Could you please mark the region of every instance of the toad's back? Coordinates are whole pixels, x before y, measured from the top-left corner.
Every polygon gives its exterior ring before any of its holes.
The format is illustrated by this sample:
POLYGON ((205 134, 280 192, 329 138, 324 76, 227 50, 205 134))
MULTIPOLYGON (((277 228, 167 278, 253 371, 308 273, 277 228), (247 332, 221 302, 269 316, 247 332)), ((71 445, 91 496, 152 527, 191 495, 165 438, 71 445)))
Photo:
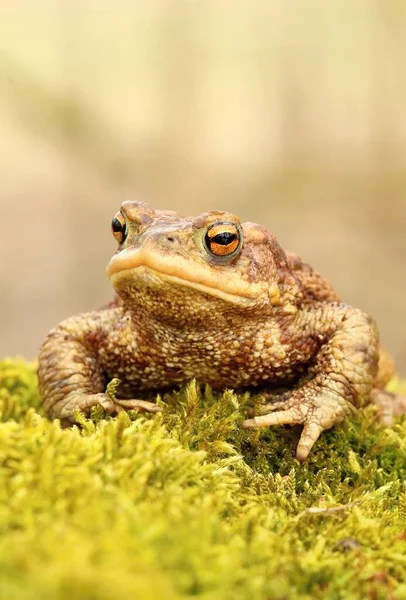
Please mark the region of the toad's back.
POLYGON ((136 398, 139 392, 166 388, 195 378, 216 388, 261 388, 280 384, 292 386, 292 392, 267 406, 268 415, 246 422, 246 426, 281 423, 303 423, 304 428, 297 456, 304 459, 321 431, 345 418, 350 403, 360 406, 368 400, 374 387, 383 386, 391 372, 384 360, 378 372, 379 345, 377 328, 373 320, 363 312, 341 303, 329 283, 293 254, 285 253, 273 235, 256 223, 241 223, 234 214, 216 211, 185 219, 170 211, 156 211, 140 202, 126 202, 113 220, 113 233, 119 246, 106 269, 119 298, 106 309, 70 318, 49 333, 40 352, 39 375, 41 395, 51 416, 71 420, 75 407, 85 411, 99 403, 111 411, 121 408, 157 409, 155 404, 136 398), (106 383, 117 376, 122 382, 117 393, 119 399, 113 400, 105 394, 106 383))

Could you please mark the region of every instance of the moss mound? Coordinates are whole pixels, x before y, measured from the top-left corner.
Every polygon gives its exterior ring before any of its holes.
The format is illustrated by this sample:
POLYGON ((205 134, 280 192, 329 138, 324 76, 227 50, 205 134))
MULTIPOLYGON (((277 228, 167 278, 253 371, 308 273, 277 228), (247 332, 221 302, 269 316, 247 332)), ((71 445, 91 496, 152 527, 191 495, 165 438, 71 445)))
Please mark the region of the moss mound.
POLYGON ((0 364, 0 597, 9 600, 41 600, 134 598, 147 599, 290 599, 338 598, 406 599, 406 418, 389 430, 375 423, 372 407, 350 423, 324 434, 306 464, 301 466, 292 458, 300 430, 293 428, 276 428, 259 432, 242 431, 239 425, 249 398, 228 392, 216 397, 207 389, 203 395, 192 383, 182 391, 166 397, 164 414, 152 417, 122 414, 114 420, 96 409, 89 421, 78 415, 81 427, 64 430, 43 416, 36 388, 35 365, 7 359, 0 364))

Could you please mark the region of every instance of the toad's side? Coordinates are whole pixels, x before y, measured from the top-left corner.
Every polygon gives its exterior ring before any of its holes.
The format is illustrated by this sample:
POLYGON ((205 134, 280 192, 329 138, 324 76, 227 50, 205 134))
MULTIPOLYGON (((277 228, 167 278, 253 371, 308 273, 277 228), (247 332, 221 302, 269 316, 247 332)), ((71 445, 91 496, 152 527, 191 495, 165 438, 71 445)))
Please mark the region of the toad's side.
MULTIPOLYGON (((104 309, 70 318, 49 333, 41 349, 39 359, 39 385, 44 404, 51 417, 72 423, 75 408, 88 412, 93 405, 100 404, 110 411, 132 408, 153 411, 160 410, 155 404, 141 399, 143 392, 166 389, 195 378, 218 389, 270 388, 275 385, 291 388, 289 393, 277 397, 267 394, 270 401, 261 408, 262 415, 244 422, 245 428, 298 423, 304 425, 297 451, 298 458, 303 461, 322 431, 343 420, 353 407, 362 407, 373 395, 384 407, 385 418, 390 419, 392 399, 382 390, 393 370, 385 354, 380 352, 378 331, 375 322, 365 313, 340 302, 330 285, 297 257, 284 252, 272 234, 257 224, 240 222, 233 214, 215 211, 192 218, 183 218, 172 212, 156 211, 140 202, 125 202, 113 222, 113 232, 120 246, 106 269, 118 296, 116 301, 104 309), (107 383, 114 378, 122 380, 114 402, 105 393, 107 383)), ((401 398, 396 406, 403 406, 401 398)))

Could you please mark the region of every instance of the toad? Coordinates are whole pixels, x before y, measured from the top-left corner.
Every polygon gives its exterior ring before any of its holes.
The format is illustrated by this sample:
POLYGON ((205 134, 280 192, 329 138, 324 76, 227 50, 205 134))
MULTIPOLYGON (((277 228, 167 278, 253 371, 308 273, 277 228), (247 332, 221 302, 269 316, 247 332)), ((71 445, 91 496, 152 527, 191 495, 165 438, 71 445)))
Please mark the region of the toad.
POLYGON ((266 398, 257 415, 242 422, 244 428, 258 428, 284 424, 299 424, 303 426, 297 449, 297 459, 303 461, 322 432, 345 419, 351 411, 373 400, 379 404, 384 421, 390 422, 392 414, 406 409, 405 399, 393 397, 383 389, 393 373, 393 365, 389 356, 380 346, 377 324, 368 314, 342 302, 328 281, 294 254, 284 251, 274 236, 265 228, 252 222, 243 223, 232 213, 213 211, 185 219, 174 212, 155 210, 145 203, 125 201, 112 222, 112 231, 119 247, 106 268, 117 297, 108 307, 66 319, 48 334, 39 353, 39 386, 42 399, 48 414, 66 424, 73 423, 75 408, 88 414, 93 406, 100 404, 109 412, 132 409, 154 412, 162 409, 152 402, 141 399, 144 392, 164 390, 195 379, 216 389, 256 390, 266 398), (114 378, 121 380, 116 399, 106 393, 106 386, 114 378))

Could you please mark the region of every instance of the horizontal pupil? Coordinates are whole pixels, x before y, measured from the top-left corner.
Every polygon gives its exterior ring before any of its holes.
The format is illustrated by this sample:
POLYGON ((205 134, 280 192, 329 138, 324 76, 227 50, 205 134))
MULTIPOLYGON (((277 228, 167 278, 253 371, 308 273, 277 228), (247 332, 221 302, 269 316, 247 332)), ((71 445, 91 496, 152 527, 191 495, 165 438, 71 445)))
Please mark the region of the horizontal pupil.
POLYGON ((122 223, 120 222, 118 218, 115 218, 112 223, 112 228, 115 233, 118 233, 122 231, 124 227, 122 223))
POLYGON ((213 243, 226 246, 233 242, 237 239, 237 235, 235 233, 227 232, 223 232, 213 236, 210 240, 210 242, 213 243))

